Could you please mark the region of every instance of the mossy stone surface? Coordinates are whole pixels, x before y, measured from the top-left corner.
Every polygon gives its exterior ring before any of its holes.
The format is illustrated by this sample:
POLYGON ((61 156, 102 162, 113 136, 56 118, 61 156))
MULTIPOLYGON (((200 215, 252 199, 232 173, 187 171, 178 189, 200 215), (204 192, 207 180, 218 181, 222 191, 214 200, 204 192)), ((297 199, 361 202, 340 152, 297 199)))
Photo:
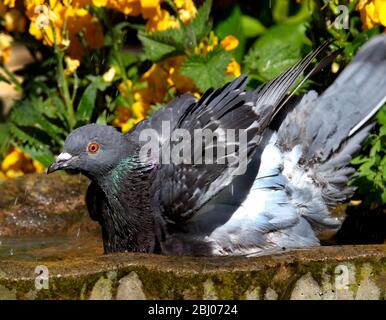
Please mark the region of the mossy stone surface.
POLYGON ((108 255, 59 261, 32 262, 28 261, 0 261, 0 298, 35 299, 167 299, 341 299, 384 299, 386 288, 384 280, 386 276, 386 247, 382 245, 367 246, 325 247, 299 250, 271 256, 250 258, 240 257, 220 258, 174 257, 132 253, 108 255), (35 284, 36 279, 35 268, 42 263, 49 271, 49 280, 48 289, 37 290, 35 284))

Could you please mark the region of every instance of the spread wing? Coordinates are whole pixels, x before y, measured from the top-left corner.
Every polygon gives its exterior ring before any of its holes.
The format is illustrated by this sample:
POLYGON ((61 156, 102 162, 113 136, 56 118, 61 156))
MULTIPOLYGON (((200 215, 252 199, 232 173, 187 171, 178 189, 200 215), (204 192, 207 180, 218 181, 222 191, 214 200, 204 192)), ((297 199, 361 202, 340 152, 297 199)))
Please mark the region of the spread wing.
POLYGON ((184 140, 170 140, 163 143, 164 150, 171 150, 172 159, 169 164, 162 163, 157 172, 153 185, 153 189, 156 201, 160 203, 162 212, 169 220, 176 221, 188 219, 205 203, 224 186, 230 183, 242 163, 236 160, 241 156, 245 156, 246 165, 259 140, 258 135, 259 129, 264 123, 264 114, 257 114, 254 110, 253 105, 246 102, 247 95, 244 89, 246 84, 247 76, 242 76, 218 90, 207 92, 197 103, 190 106, 177 123, 173 133, 182 132, 184 140), (190 151, 187 156, 173 160, 179 151, 179 146, 186 146, 190 151))
MULTIPOLYGON (((143 121, 128 134, 129 138, 138 141, 142 130, 150 128, 157 132, 157 138, 162 150, 171 150, 172 160, 174 156, 179 161, 163 162, 158 162, 158 169, 155 173, 152 189, 154 196, 155 205, 159 206, 163 215, 168 221, 177 223, 189 219, 206 203, 232 182, 235 177, 242 172, 244 166, 237 160, 241 155, 246 155, 245 164, 249 162, 261 138, 262 134, 272 119, 275 112, 280 108, 286 94, 315 56, 321 50, 317 50, 288 70, 268 83, 252 91, 245 91, 247 77, 243 75, 219 89, 207 91, 198 102, 192 95, 185 95, 175 100, 165 108, 158 111, 151 119, 143 121), (214 134, 213 140, 202 138, 195 140, 197 130, 208 130, 214 134), (169 121, 172 140, 162 132, 161 121, 169 121), (186 145, 187 140, 191 153, 180 157, 180 153, 185 150, 182 146, 186 145), (208 163, 204 157, 213 152, 213 163, 208 163), (230 140, 228 135, 229 129, 233 129, 234 135, 230 140)), ((152 162, 161 159, 150 158, 152 162)))

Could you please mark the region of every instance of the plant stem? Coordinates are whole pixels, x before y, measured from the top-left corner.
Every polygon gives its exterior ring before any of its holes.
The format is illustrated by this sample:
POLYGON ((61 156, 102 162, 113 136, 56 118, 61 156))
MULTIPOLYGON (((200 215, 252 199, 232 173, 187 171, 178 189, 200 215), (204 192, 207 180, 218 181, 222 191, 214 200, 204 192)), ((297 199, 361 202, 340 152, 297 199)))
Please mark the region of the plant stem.
POLYGON ((23 92, 23 89, 21 83, 19 81, 11 71, 3 64, 4 65, 0 65, 5 74, 10 78, 8 80, 14 84, 18 92, 21 93, 23 92))
POLYGON ((74 81, 72 95, 71 101, 73 105, 76 95, 79 83, 79 79, 75 70, 74 75, 74 81))
POLYGON ((76 124, 76 118, 72 101, 69 90, 67 79, 64 73, 64 68, 63 64, 64 54, 62 50, 60 50, 56 40, 56 32, 53 26, 54 47, 54 51, 56 55, 57 60, 58 76, 58 85, 60 93, 64 101, 67 111, 67 119, 70 131, 74 128, 76 124))
POLYGON ((111 24, 107 16, 105 15, 104 14, 104 19, 106 23, 106 24, 110 29, 112 34, 113 52, 115 58, 119 69, 119 73, 121 74, 124 81, 124 86, 127 94, 126 95, 122 95, 127 102, 130 107, 133 103, 133 99, 130 93, 130 88, 128 84, 129 79, 128 79, 127 75, 126 70, 122 61, 121 51, 122 53, 121 42, 122 36, 118 35, 116 29, 111 24))

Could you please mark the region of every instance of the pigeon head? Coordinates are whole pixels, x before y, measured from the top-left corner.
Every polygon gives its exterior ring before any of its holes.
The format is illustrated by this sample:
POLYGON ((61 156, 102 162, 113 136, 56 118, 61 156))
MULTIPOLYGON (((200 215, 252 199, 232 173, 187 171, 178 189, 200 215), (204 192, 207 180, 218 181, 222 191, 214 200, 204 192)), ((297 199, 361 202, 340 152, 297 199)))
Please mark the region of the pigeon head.
POLYGON ((74 172, 80 172, 90 178, 96 179, 107 173, 116 166, 126 153, 128 141, 124 136, 113 127, 104 125, 91 124, 80 127, 75 130, 66 138, 63 152, 59 155, 54 163, 50 165, 47 171, 48 174, 58 170, 62 169, 74 172))

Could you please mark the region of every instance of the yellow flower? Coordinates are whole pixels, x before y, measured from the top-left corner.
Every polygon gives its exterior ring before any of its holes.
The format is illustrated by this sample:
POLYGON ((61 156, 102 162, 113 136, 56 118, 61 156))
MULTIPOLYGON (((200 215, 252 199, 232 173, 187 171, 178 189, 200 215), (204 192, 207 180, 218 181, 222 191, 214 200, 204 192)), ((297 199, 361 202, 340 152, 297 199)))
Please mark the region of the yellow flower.
POLYGON ((376 9, 377 14, 380 22, 383 26, 386 26, 386 0, 375 0, 374 2, 376 9))
MULTIPOLYGON (((122 132, 126 132, 132 128, 136 124, 144 119, 150 106, 150 103, 155 102, 152 89, 142 87, 139 89, 133 87, 133 84, 129 79, 126 84, 123 82, 118 85, 118 89, 123 96, 127 97, 128 94, 127 89, 130 90, 129 94, 131 94, 134 100, 132 104, 129 108, 121 106, 118 106, 116 110, 117 116, 113 121, 113 125, 117 126, 121 128, 122 132)), ((147 71, 146 79, 151 79, 153 75, 157 74, 154 67, 147 71)), ((147 80, 142 79, 141 82, 146 82, 147 80)))
POLYGON ((167 92, 167 83, 168 73, 167 68, 165 68, 160 64, 153 64, 151 68, 142 75, 141 81, 147 83, 146 94, 142 94, 143 99, 147 99, 147 103, 153 103, 162 102, 167 92))
POLYGON ((140 0, 141 7, 142 13, 143 18, 147 19, 152 17, 157 14, 158 9, 159 11, 160 4, 160 0, 140 0))
POLYGON ((6 156, 1 164, 0 178, 14 178, 22 175, 27 173, 31 173, 35 172, 40 173, 44 171, 44 167, 39 161, 33 160, 24 152, 17 148, 13 148, 6 156))
POLYGON ((15 9, 12 9, 5 13, 4 18, 4 23, 5 29, 9 32, 15 31, 18 32, 24 32, 25 29, 26 21, 24 17, 19 10, 15 9))
POLYGON ((135 102, 134 102, 131 108, 134 116, 136 117, 136 119, 138 122, 145 118, 145 107, 142 102, 138 101, 137 101, 135 102))
POLYGON ((336 73, 339 71, 340 67, 340 65, 338 63, 334 62, 331 64, 331 72, 335 74, 336 73))
POLYGON ((103 74, 103 80, 106 82, 112 82, 115 76, 116 72, 115 68, 113 67, 111 67, 108 71, 103 74))
POLYGON ((148 31, 150 32, 167 30, 168 29, 175 29, 179 28, 179 23, 177 19, 173 16, 169 14, 169 12, 163 9, 157 8, 157 10, 156 14, 151 17, 147 22, 146 26, 148 31))
POLYGON ((174 2, 178 10, 178 13, 179 17, 183 23, 188 24, 195 16, 197 12, 197 10, 192 0, 174 0, 174 2))
POLYGON ((15 0, 2 0, 4 1, 4 5, 9 6, 7 7, 13 8, 15 5, 15 0))
POLYGON ((197 91, 194 82, 189 78, 181 74, 179 70, 182 64, 186 58, 185 56, 177 56, 172 58, 167 59, 164 63, 168 72, 167 82, 169 86, 175 89, 179 93, 193 92, 197 91))
POLYGON ((7 7, 5 6, 3 1, 0 1, 0 17, 2 17, 7 11, 7 7))
POLYGON ((386 0, 360 0, 356 7, 356 8, 360 13, 361 18, 364 29, 370 29, 376 26, 381 25, 386 26, 386 0))
POLYGON ((11 44, 13 40, 14 39, 10 36, 4 33, 0 33, 0 64, 5 64, 8 62, 11 52, 11 44))
POLYGON ((139 0, 108 0, 106 6, 108 8, 114 9, 123 13, 126 15, 136 16, 140 14, 141 12, 141 5, 139 0))
POLYGON ((203 40, 199 43, 198 47, 195 48, 195 52, 196 54, 200 54, 203 56, 212 51, 213 51, 214 48, 218 46, 218 41, 219 43, 218 37, 213 33, 215 32, 211 31, 208 38, 207 38, 203 40))
POLYGON ((132 82, 131 80, 127 80, 125 84, 125 82, 121 82, 118 86, 118 89, 121 94, 125 97, 127 97, 129 93, 131 93, 132 86, 132 82), (130 92, 127 91, 130 90, 130 92))
POLYGON ((76 70, 80 65, 80 61, 76 59, 73 59, 68 56, 66 56, 65 59, 66 65, 66 69, 64 71, 65 75, 69 75, 75 72, 76 70))
POLYGON ((20 157, 22 153, 19 149, 15 149, 7 155, 3 160, 2 164, 1 165, 1 169, 4 171, 6 171, 16 164, 19 160, 20 157))
POLYGON ((231 76, 237 77, 241 75, 240 66, 237 61, 233 59, 228 65, 226 71, 226 75, 231 76))
POLYGON ((121 125, 121 129, 122 133, 126 133, 127 132, 135 125, 134 120, 135 119, 129 119, 127 122, 121 125))
POLYGON ((43 43, 50 46, 53 46, 55 40, 57 44, 61 44, 62 40, 62 33, 63 19, 61 19, 61 14, 64 9, 63 4, 50 1, 50 6, 46 5, 44 0, 25 0, 26 8, 26 14, 31 21, 29 31, 29 33, 39 40, 43 40, 43 43))
POLYGON ((350 205, 357 206, 359 206, 362 202, 362 200, 350 200, 350 205))
POLYGON ((99 7, 103 7, 107 5, 108 0, 92 0, 92 2, 95 6, 99 7))
POLYGON ((33 166, 35 170, 35 172, 40 173, 42 173, 44 171, 45 167, 39 162, 35 160, 32 161, 33 165, 33 166))
POLYGON ((229 51, 233 50, 237 48, 239 44, 239 42, 237 38, 231 35, 227 35, 221 42, 221 46, 224 50, 229 51))
POLYGON ((117 106, 117 118, 113 120, 113 125, 120 127, 122 132, 126 132, 130 130, 134 125, 143 120, 146 115, 146 110, 147 112, 148 106, 140 101, 135 101, 132 105, 130 109, 122 106, 117 106))
POLYGON ((130 113, 127 107, 119 106, 116 109, 116 113, 117 117, 113 120, 113 124, 117 126, 121 126, 125 123, 127 122, 130 117, 130 113))
POLYGON ((23 175, 24 174, 22 170, 18 169, 20 170, 18 170, 11 169, 6 172, 6 177, 9 178, 16 178, 23 175))
POLYGON ((104 43, 104 37, 102 27, 98 20, 94 17, 85 9, 80 7, 91 2, 86 0, 78 0, 70 3, 69 0, 63 1, 50 0, 49 7, 44 3, 44 0, 26 0, 27 15, 31 21, 29 32, 38 40, 42 40, 46 45, 53 46, 55 41, 67 50, 67 54, 73 59, 81 60, 84 53, 84 46, 79 38, 79 34, 83 34, 86 44, 89 49, 94 49, 101 48, 104 43))

